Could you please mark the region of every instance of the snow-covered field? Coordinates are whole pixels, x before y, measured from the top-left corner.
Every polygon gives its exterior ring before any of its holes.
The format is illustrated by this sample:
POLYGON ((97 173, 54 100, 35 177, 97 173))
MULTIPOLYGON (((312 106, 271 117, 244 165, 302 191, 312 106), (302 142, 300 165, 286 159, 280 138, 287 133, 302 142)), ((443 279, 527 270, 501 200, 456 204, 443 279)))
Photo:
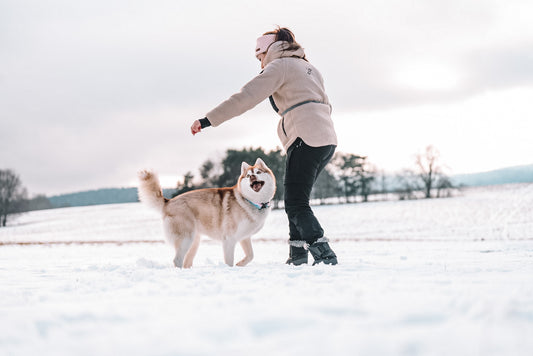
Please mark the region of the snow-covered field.
MULTIPOLYGON (((193 269, 180 271, 172 266, 173 250, 162 242, 162 230, 158 216, 139 204, 130 204, 61 209, 29 213, 19 217, 0 231, 0 355, 367 355, 533 355, 533 184, 467 189, 462 196, 446 199, 314 207, 339 258, 338 266, 287 266, 287 222, 283 211, 273 211, 266 226, 254 239, 255 259, 245 268, 231 268, 223 265, 221 247, 217 242, 205 240, 198 252, 193 269)), ((236 260, 243 255, 238 246, 236 260)))

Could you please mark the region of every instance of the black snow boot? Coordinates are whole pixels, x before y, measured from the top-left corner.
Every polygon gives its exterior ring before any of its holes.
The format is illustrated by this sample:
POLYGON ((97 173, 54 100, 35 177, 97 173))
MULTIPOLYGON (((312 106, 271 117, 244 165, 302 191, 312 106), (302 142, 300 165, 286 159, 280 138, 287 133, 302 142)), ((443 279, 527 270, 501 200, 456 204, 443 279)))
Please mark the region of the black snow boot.
POLYGON ((289 240, 290 249, 289 254, 289 259, 285 263, 291 265, 299 265, 308 263, 308 250, 305 248, 307 244, 305 241, 293 241, 289 240))
POLYGON ((323 262, 326 264, 337 265, 337 257, 333 251, 330 247, 328 243, 328 239, 324 237, 320 238, 312 244, 308 246, 308 249, 311 253, 315 261, 313 265, 323 262))

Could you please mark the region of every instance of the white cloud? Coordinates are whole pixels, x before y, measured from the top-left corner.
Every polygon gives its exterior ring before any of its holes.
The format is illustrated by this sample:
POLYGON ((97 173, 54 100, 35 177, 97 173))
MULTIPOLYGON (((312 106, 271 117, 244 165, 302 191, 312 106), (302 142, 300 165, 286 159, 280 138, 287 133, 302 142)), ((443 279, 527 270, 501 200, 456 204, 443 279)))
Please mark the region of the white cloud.
POLYGON ((399 89, 406 88, 410 90, 427 91, 450 91, 458 88, 461 80, 461 75, 457 70, 450 65, 440 62, 426 61, 423 59, 417 59, 404 63, 398 63, 398 68, 391 76, 392 81, 397 84, 399 89))
POLYGON ((533 127, 533 121, 529 120, 533 115, 533 108, 530 103, 533 92, 533 86, 495 91, 489 91, 464 100, 451 103, 423 105, 401 109, 378 111, 345 113, 336 115, 337 128, 340 138, 340 150, 368 155, 370 160, 382 168, 390 171, 413 167, 413 156, 427 145, 431 144, 440 150, 443 159, 450 168, 452 173, 469 173, 494 169, 500 167, 528 164, 532 164, 533 142, 530 137, 533 127))

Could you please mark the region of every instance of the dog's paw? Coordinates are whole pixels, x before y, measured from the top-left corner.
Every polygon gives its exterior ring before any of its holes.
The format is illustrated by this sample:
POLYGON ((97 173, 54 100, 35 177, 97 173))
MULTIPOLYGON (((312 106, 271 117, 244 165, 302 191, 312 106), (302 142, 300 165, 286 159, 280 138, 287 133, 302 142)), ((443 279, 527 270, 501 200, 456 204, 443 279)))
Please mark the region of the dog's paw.
POLYGON ((185 269, 189 269, 192 268, 193 264, 192 261, 185 260, 183 264, 183 268, 185 269))
POLYGON ((247 265, 251 260, 252 259, 249 259, 245 257, 245 258, 237 263, 236 262, 236 266, 243 267, 247 265))

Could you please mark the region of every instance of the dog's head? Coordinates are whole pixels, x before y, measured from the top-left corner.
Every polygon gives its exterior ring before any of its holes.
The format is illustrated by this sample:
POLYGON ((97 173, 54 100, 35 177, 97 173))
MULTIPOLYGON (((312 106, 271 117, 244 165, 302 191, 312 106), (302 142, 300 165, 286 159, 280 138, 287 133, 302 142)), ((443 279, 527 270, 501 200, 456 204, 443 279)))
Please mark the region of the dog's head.
POLYGON ((276 182, 274 174, 272 172, 260 158, 258 158, 253 166, 250 166, 247 162, 242 162, 241 169, 241 175, 239 179, 240 192, 248 199, 256 203, 262 203, 270 201, 273 197, 276 189, 276 182))

